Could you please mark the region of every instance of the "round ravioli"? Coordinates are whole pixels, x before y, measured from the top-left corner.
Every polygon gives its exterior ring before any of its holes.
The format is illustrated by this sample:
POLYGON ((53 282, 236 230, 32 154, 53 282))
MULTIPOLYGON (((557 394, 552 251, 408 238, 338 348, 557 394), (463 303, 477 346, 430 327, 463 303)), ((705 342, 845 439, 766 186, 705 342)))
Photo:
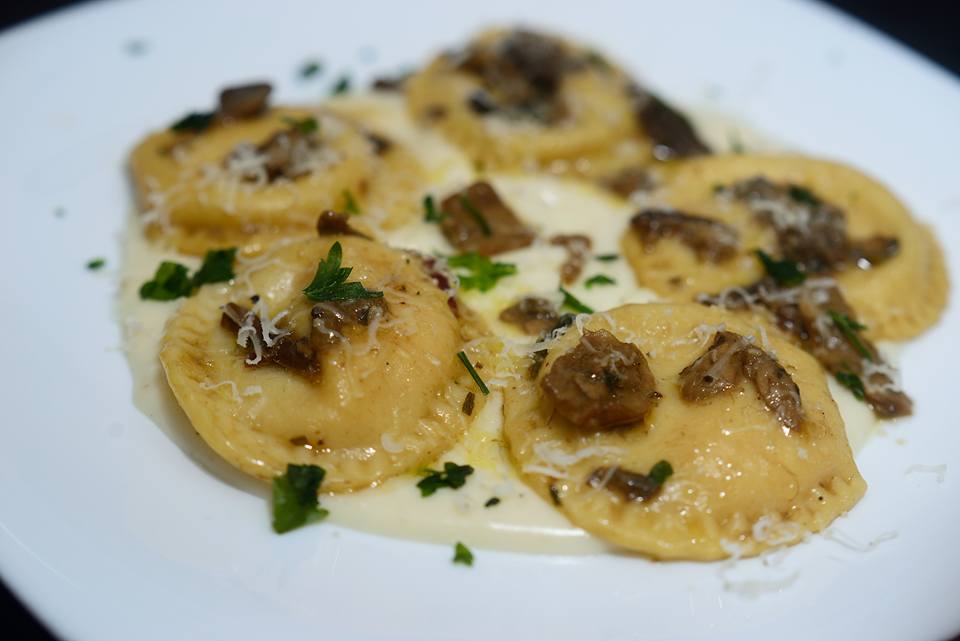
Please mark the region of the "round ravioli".
MULTIPOLYGON (((854 463, 842 420, 820 368, 812 358, 770 332, 761 323, 727 311, 690 304, 650 304, 626 306, 583 317, 552 345, 534 378, 520 376, 505 393, 505 433, 512 456, 525 482, 563 511, 573 523, 600 537, 655 558, 709 560, 736 554, 753 555, 773 546, 795 542, 824 527, 859 501, 866 487, 854 463), (790 399, 770 394, 771 388, 751 378, 708 398, 689 399, 680 374, 696 367, 719 344, 718 335, 735 336, 754 354, 763 357, 778 383, 786 383, 796 403, 790 414, 783 410, 790 399), (556 369, 570 367, 569 359, 585 348, 605 366, 596 376, 614 389, 608 377, 650 386, 649 392, 620 402, 587 416, 586 408, 598 398, 565 408, 570 393, 591 395, 591 380, 573 378, 579 391, 559 387, 556 369), (622 345, 613 357, 604 352, 596 336, 622 345), (606 421, 596 425, 585 418, 606 421)), ((711 366, 697 382, 715 384, 723 378, 711 366)), ((721 370, 730 364, 729 354, 712 363, 721 370)), ((625 396, 638 390, 620 390, 625 396)))
POLYGON ((295 108, 269 108, 260 116, 243 119, 219 119, 201 131, 179 133, 171 129, 151 134, 132 151, 130 165, 140 208, 144 214, 148 234, 167 238, 180 251, 197 255, 217 246, 242 245, 259 236, 261 241, 311 230, 319 212, 329 208, 356 213, 363 208, 369 187, 380 164, 379 143, 360 127, 330 112, 295 108))
POLYGON ((717 230, 736 236, 735 250, 717 255, 703 250, 717 239, 705 222, 696 228, 673 221, 676 229, 650 234, 650 213, 639 212, 623 237, 622 248, 641 284, 672 300, 688 301, 703 293, 716 293, 729 287, 753 284, 764 272, 754 253, 758 248, 777 258, 784 242, 799 244, 795 237, 781 241, 775 229, 779 220, 809 214, 809 207, 824 204, 839 215, 845 230, 807 228, 810 236, 825 252, 833 251, 845 240, 830 235, 842 233, 862 259, 826 273, 835 277, 849 302, 868 327, 867 335, 874 339, 903 340, 917 335, 937 321, 945 306, 948 287, 942 251, 928 229, 914 220, 906 208, 882 185, 849 166, 796 156, 709 156, 681 162, 667 170, 664 188, 658 195, 663 210, 722 224, 717 230), (767 189, 780 189, 792 203, 778 203, 774 198, 753 194, 753 203, 765 209, 770 223, 764 223, 736 191, 752 181, 766 182, 767 189), (872 251, 879 259, 869 260, 872 251))
POLYGON ((580 159, 582 165, 600 161, 609 151, 623 157, 625 162, 651 158, 650 145, 637 139, 638 128, 634 103, 627 90, 629 79, 600 56, 561 39, 528 31, 495 29, 482 33, 460 52, 443 54, 407 81, 405 87, 410 109, 418 120, 437 127, 483 168, 524 168, 543 166, 564 172, 580 159))
POLYGON ((358 237, 340 236, 288 242, 259 257, 228 284, 207 286, 185 303, 166 325, 160 356, 170 387, 197 431, 216 452, 242 471, 265 480, 284 472, 288 464, 316 464, 327 470, 323 488, 334 492, 367 487, 433 461, 456 441, 466 426, 461 407, 470 389, 470 378, 455 355, 479 330, 463 308, 436 284, 426 260, 358 237), (308 299, 303 290, 309 285, 321 301, 308 299))

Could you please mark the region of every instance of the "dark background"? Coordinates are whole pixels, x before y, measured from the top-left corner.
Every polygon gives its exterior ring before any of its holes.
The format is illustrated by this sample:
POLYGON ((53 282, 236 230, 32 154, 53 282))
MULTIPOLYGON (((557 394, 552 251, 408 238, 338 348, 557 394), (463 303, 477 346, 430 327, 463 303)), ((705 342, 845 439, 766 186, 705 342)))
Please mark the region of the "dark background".
MULTIPOLYGON (((947 0, 901 0, 897 2, 876 0, 830 0, 825 3, 841 9, 899 40, 955 74, 960 73, 960 3, 947 0)), ((0 582, 0 626, 13 634, 14 638, 26 641, 56 641, 21 605, 0 582)), ((8 0, 0 8, 0 29, 11 27, 22 21, 58 8, 79 3, 74 0, 39 0, 20 2, 8 0)), ((952 641, 960 641, 959 635, 952 641)))

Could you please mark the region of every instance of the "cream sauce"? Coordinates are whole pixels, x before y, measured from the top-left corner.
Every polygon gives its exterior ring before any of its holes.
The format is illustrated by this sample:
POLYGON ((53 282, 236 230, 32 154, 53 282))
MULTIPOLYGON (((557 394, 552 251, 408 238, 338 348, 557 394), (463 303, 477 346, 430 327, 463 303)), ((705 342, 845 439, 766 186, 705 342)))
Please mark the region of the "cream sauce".
MULTIPOLYGON (((512 467, 502 435, 502 377, 489 370, 483 374, 493 391, 462 441, 439 460, 471 464, 476 471, 460 491, 440 490, 429 498, 421 498, 414 476, 395 477, 377 488, 349 494, 324 496, 322 502, 331 512, 329 521, 351 528, 405 538, 538 553, 590 554, 614 550, 610 545, 571 525, 561 513, 526 487, 512 467), (501 500, 496 506, 484 507, 493 496, 501 500)), ((138 294, 140 284, 150 279, 161 260, 173 260, 195 268, 199 261, 159 247, 145 239, 135 214, 129 223, 124 242, 123 277, 118 295, 117 314, 123 330, 125 350, 134 380, 134 404, 186 452, 217 477, 248 491, 266 496, 266 487, 232 469, 200 441, 169 389, 157 356, 165 322, 179 307, 179 302, 140 301, 138 294)), ((494 174, 485 176, 525 222, 535 228, 543 239, 557 233, 588 233, 596 254, 619 253, 619 239, 635 207, 612 197, 593 185, 570 179, 545 176, 494 174)), ((467 159, 436 135, 422 133, 410 122, 402 103, 396 96, 376 96, 331 100, 331 109, 354 117, 415 150, 426 167, 432 192, 438 197, 468 184, 478 177, 467 159)), ((530 339, 497 319, 499 312, 521 296, 535 294, 558 299, 559 269, 566 256, 564 250, 540 240, 530 247, 499 256, 496 260, 517 264, 518 274, 503 279, 489 293, 463 292, 463 300, 485 318, 493 331, 507 341, 526 342, 530 339)), ((639 288, 625 260, 610 262, 589 261, 579 281, 567 288, 583 302, 599 310, 627 303, 655 301, 654 293, 639 288), (584 279, 601 273, 614 279, 617 284, 586 289, 584 279)), ((868 408, 831 380, 831 388, 844 418, 853 451, 860 450, 878 424, 868 408)), ((419 222, 383 234, 385 240, 395 246, 445 254, 454 253, 435 225, 419 222)), ((750 150, 776 150, 775 144, 726 119, 714 116, 694 119, 715 146, 723 149, 730 131, 738 131, 738 140, 750 150)), ((369 214, 374 221, 383 213, 374 211, 369 214)))

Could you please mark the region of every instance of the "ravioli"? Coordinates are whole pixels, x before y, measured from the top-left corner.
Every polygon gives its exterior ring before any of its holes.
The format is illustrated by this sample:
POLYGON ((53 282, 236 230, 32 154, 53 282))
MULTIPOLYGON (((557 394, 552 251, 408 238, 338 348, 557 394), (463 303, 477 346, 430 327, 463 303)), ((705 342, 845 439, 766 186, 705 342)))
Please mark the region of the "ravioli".
POLYGON ((205 287, 182 305, 166 326, 160 356, 171 389, 197 431, 212 448, 236 468, 266 481, 285 471, 287 464, 317 464, 326 470, 324 489, 335 492, 373 486, 392 476, 414 470, 434 460, 457 440, 467 426, 461 407, 473 383, 455 355, 483 330, 463 306, 452 301, 449 292, 439 288, 421 257, 350 235, 285 242, 255 260, 230 283, 205 287), (238 332, 224 317, 231 309, 242 310, 251 304, 250 296, 259 296, 253 310, 258 316, 247 331, 261 337, 313 337, 314 328, 321 328, 330 342, 302 372, 265 361, 258 350, 254 359, 238 345, 238 332), (359 322, 332 323, 324 310, 343 311, 358 301, 315 303, 302 294, 322 260, 329 259, 341 247, 342 265, 353 268, 349 279, 384 294, 372 314, 368 308, 359 322))
MULTIPOLYGON (((140 210, 144 215, 148 234, 166 239, 181 252, 198 254, 215 247, 263 243, 309 231, 323 209, 363 210, 371 181, 382 165, 376 140, 352 122, 324 110, 277 107, 251 118, 223 120, 198 133, 179 133, 169 129, 151 134, 131 152, 130 166, 140 210), (275 166, 275 156, 282 156, 287 165, 275 166)), ((393 152, 390 165, 400 152, 393 152)))
MULTIPOLYGON (((812 358, 765 327, 760 319, 749 319, 729 311, 690 304, 648 304, 619 307, 608 312, 578 317, 578 322, 553 343, 535 378, 520 375, 506 388, 504 432, 517 467, 526 482, 543 497, 554 502, 573 523, 609 541, 658 559, 714 560, 733 555, 752 555, 777 545, 799 542, 810 532, 819 531, 857 502, 867 488, 854 463, 842 420, 820 367, 812 358), (583 337, 604 331, 644 352, 658 397, 644 413, 636 412, 630 425, 617 424, 605 429, 587 429, 568 420, 571 415, 553 402, 543 383, 559 360, 569 354, 583 337), (696 402, 682 399, 679 374, 704 354, 717 334, 724 331, 738 334, 776 360, 796 385, 802 407, 801 421, 791 422, 759 399, 760 391, 749 383, 696 402), (621 469, 646 473, 663 460, 674 470, 658 493, 645 500, 629 500, 594 482, 598 471, 621 469)), ((622 357, 610 362, 623 368, 622 357)), ((530 362, 525 359, 516 366, 523 369, 530 362)))
POLYGON ((622 239, 622 250, 631 264, 640 284, 671 300, 688 301, 703 293, 715 293, 732 286, 746 286, 758 280, 764 273, 753 251, 760 248, 776 257, 778 251, 776 234, 768 227, 758 222, 746 206, 723 191, 731 185, 760 176, 777 183, 787 183, 800 189, 800 197, 815 197, 843 210, 850 239, 858 241, 874 238, 892 238, 898 243, 896 254, 863 270, 855 266, 832 273, 850 303, 868 327, 867 335, 874 340, 902 340, 916 336, 936 322, 945 307, 948 285, 942 251, 928 228, 913 220, 907 209, 887 189, 860 172, 846 165, 798 156, 720 156, 682 161, 669 170, 659 200, 677 211, 723 222, 739 234, 739 253, 725 261, 703 260, 677 237, 660 239, 655 243, 646 243, 629 227, 622 239))
POLYGON ((520 30, 493 29, 480 34, 462 52, 442 54, 404 83, 410 111, 422 122, 437 127, 477 163, 487 169, 546 167, 561 171, 572 169, 574 162, 608 164, 611 154, 623 162, 652 160, 651 144, 640 136, 633 103, 627 91, 629 79, 602 57, 558 38, 520 30))

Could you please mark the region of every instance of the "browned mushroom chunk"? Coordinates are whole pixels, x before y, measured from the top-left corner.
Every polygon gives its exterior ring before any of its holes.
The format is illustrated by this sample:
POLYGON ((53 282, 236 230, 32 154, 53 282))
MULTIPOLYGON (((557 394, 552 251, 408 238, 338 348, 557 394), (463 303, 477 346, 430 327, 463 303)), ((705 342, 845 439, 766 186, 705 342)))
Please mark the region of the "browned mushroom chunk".
POLYGON ((665 160, 702 155, 711 153, 709 148, 699 137, 688 119, 654 94, 635 86, 630 91, 638 121, 646 133, 654 141, 654 156, 659 160, 665 160))
POLYGON ((547 299, 532 296, 525 297, 502 311, 499 316, 501 321, 520 326, 526 334, 539 335, 556 327, 560 314, 555 304, 547 299))
POLYGON ((675 238, 693 250, 699 260, 717 263, 727 261, 736 255, 739 245, 739 236, 736 229, 716 220, 672 210, 656 209, 646 209, 635 215, 631 220, 631 228, 639 237, 645 247, 650 247, 663 238, 675 238))
POLYGON ((317 231, 320 236, 331 235, 348 235, 368 239, 368 236, 352 228, 349 222, 350 217, 348 214, 337 212, 330 210, 326 210, 318 216, 317 227, 317 231))
POLYGON ((382 135, 366 130, 365 135, 372 147, 374 152, 377 156, 382 156, 393 150, 393 142, 388 138, 382 135))
POLYGON ((551 245, 562 247, 567 251, 567 258, 561 266, 560 272, 562 283, 569 284, 575 282, 582 272, 592 247, 592 241, 588 236, 580 234, 561 234, 550 237, 549 241, 551 245))
POLYGON ((222 117, 232 119, 249 119, 260 115, 266 110, 270 93, 272 89, 271 85, 266 83, 258 83, 247 85, 227 88, 221 91, 219 101, 219 113, 222 117))
POLYGON ((788 373, 770 354, 753 344, 744 337, 729 331, 716 333, 713 342, 706 352, 680 372, 681 395, 684 400, 699 402, 733 389, 744 380, 750 380, 754 385, 760 398, 767 409, 775 413, 783 425, 790 430, 796 430, 802 425, 804 417, 799 388, 788 373))
POLYGON ((252 334, 246 342, 246 359, 248 366, 256 367, 270 364, 282 367, 311 379, 319 378, 322 370, 321 350, 314 339, 313 334, 309 337, 296 338, 291 334, 285 334, 278 337, 268 337, 264 335, 263 328, 258 316, 251 310, 233 303, 228 303, 222 307, 221 326, 228 331, 235 333, 241 331, 244 326, 252 326, 252 334))
POLYGON ((861 327, 856 320, 856 314, 844 298, 835 281, 831 279, 810 280, 799 286, 787 288, 779 287, 772 278, 765 278, 751 286, 731 289, 712 296, 701 296, 701 302, 736 309, 758 308, 768 310, 780 328, 794 337, 803 349, 815 357, 825 369, 836 376, 856 395, 862 395, 877 416, 887 418, 909 415, 912 411, 912 401, 898 386, 894 369, 884 362, 875 346, 859 333, 861 327))
POLYGON ((576 426, 591 431, 605 430, 640 422, 661 395, 655 390, 655 379, 642 353, 635 345, 622 342, 606 330, 584 332, 577 346, 555 360, 550 370, 542 380, 541 385, 547 396, 552 400, 557 413, 576 426))
POLYGON ((621 170, 615 174, 601 179, 599 184, 622 198, 628 199, 636 193, 651 191, 657 186, 657 182, 648 170, 640 167, 629 167, 621 170))
POLYGON ((311 331, 311 338, 315 337, 329 344, 345 339, 343 333, 346 327, 352 325, 368 326, 373 320, 386 314, 387 306, 383 298, 365 298, 322 302, 315 304, 311 311, 312 326, 311 331))
POLYGON ((756 218, 773 229, 783 258, 796 263, 801 271, 812 274, 830 273, 856 266, 864 270, 899 254, 899 242, 896 238, 881 236, 855 240, 849 239, 844 211, 822 200, 806 188, 789 183, 779 184, 759 176, 736 183, 725 191, 747 204, 756 218))
POLYGON ((535 234, 523 224, 502 200, 490 184, 485 182, 476 182, 465 189, 449 196, 442 201, 441 210, 448 214, 440 223, 442 231, 449 242, 462 251, 474 251, 483 255, 490 256, 528 246, 533 242, 535 234))
POLYGON ((593 488, 604 489, 615 492, 628 501, 646 501, 657 495, 661 489, 663 484, 656 479, 648 475, 627 470, 618 466, 616 467, 600 467, 593 471, 587 479, 587 483, 593 488))

